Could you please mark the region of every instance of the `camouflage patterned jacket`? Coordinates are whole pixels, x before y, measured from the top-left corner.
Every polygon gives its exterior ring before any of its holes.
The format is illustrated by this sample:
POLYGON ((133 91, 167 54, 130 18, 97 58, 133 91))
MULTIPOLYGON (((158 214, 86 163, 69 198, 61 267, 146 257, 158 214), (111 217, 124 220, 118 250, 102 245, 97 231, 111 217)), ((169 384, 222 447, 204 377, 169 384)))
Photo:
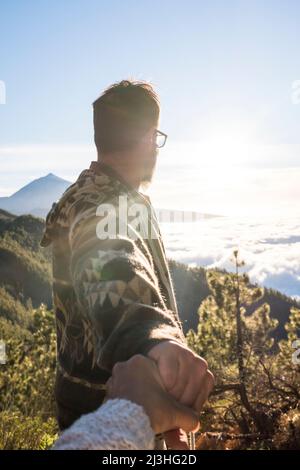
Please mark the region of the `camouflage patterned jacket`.
POLYGON ((76 182, 69 187, 47 215, 45 232, 41 241, 42 247, 52 244, 53 266, 53 300, 56 318, 57 336, 57 357, 56 398, 58 405, 66 407, 74 413, 74 418, 98 408, 104 397, 105 383, 115 362, 126 360, 136 353, 146 354, 155 344, 166 339, 174 339, 185 342, 179 320, 173 288, 160 231, 149 197, 131 188, 109 166, 93 161, 89 169, 82 171, 76 182), (120 196, 127 199, 129 208, 133 204, 142 204, 149 216, 145 223, 153 236, 146 238, 138 230, 133 218, 126 219, 128 234, 117 229, 115 238, 105 238, 99 235, 99 221, 104 221, 104 214, 98 207, 109 208, 105 214, 119 214, 120 196))

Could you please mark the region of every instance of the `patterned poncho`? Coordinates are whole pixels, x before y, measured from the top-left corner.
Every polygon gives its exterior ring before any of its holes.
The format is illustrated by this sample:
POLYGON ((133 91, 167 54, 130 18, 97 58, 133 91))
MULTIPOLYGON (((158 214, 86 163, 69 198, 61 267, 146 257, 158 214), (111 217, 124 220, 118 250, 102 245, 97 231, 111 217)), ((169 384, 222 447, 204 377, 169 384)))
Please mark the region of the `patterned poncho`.
POLYGON ((57 332, 57 370, 55 391, 57 403, 70 411, 73 421, 82 414, 92 411, 103 402, 105 385, 115 362, 127 360, 135 354, 146 354, 158 342, 169 339, 185 342, 178 316, 172 282, 157 220, 149 197, 127 185, 114 170, 103 163, 92 162, 89 169, 82 171, 76 182, 69 187, 47 215, 45 232, 41 241, 42 246, 52 245, 53 267, 53 295, 57 332), (137 204, 145 209, 143 216, 144 232, 137 225, 135 216, 130 217, 131 209, 137 204), (116 229, 114 236, 104 237, 101 223, 105 220, 111 221, 111 227, 116 229), (126 200, 128 209, 124 232, 124 219, 120 220, 120 202, 126 200))

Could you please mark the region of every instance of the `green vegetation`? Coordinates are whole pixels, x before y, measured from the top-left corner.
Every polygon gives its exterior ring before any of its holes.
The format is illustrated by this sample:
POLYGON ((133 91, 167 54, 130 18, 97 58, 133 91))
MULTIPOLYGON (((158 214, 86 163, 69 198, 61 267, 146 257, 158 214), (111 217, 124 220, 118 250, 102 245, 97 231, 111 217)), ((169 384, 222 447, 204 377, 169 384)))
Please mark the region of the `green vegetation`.
MULTIPOLYGON (((251 285, 247 276, 239 274, 240 260, 235 252, 236 274, 188 267, 174 261, 170 262, 181 317, 190 346, 198 353, 204 356, 217 377, 216 389, 201 417, 202 428, 197 438, 198 448, 285 448, 300 448, 300 366, 292 363, 292 343, 300 334, 300 309, 296 302, 276 292, 251 285)), ((40 248, 39 243, 44 225, 43 220, 30 216, 17 217, 0 210, 0 340, 5 342, 7 359, 6 364, 0 364, 0 449, 45 449, 50 447, 57 436, 53 390, 54 386, 56 353, 55 324, 51 300, 51 286, 50 251, 40 248)))
POLYGON ((15 217, 1 210, 0 215, 0 340, 5 342, 6 364, 0 364, 0 449, 44 449, 51 446, 57 435, 57 426, 55 418, 55 408, 53 392, 55 372, 56 350, 54 314, 42 302, 47 303, 51 309, 51 287, 50 254, 38 246, 44 225, 42 220, 29 216, 15 217))
POLYGON ((28 311, 31 316, 29 324, 26 319, 25 326, 17 325, 4 318, 0 318, 1 339, 5 342, 7 362, 1 365, 0 384, 0 449, 43 449, 51 446, 56 437, 57 425, 54 418, 55 410, 53 393, 55 369, 56 351, 55 331, 53 314, 42 305, 39 309, 28 311))
POLYGON ((270 316, 270 307, 266 302, 255 307, 265 294, 262 288, 251 286, 247 274, 239 275, 239 268, 242 264, 238 258, 238 252, 234 252, 234 261, 236 268, 236 275, 207 271, 207 279, 211 294, 202 303, 199 309, 199 322, 197 332, 191 330, 187 335, 189 345, 198 354, 204 356, 218 380, 209 405, 203 413, 203 424, 198 443, 199 448, 217 448, 300 449, 300 364, 293 363, 293 343, 300 335, 300 308, 292 308, 289 320, 285 326, 287 337, 276 343, 272 335, 279 322, 270 316), (247 314, 247 308, 250 304, 253 308, 251 315, 247 314))

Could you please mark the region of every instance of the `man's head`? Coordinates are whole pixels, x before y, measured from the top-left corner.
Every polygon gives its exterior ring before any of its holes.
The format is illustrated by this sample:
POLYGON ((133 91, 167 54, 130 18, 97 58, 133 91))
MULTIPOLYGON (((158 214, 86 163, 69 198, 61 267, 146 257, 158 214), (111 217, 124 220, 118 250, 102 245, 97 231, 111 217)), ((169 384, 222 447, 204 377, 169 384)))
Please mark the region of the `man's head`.
POLYGON ((107 88, 99 98, 93 103, 94 115, 94 134, 95 142, 98 152, 98 159, 122 167, 123 171, 134 172, 137 179, 140 183, 151 181, 155 167, 158 150, 156 144, 156 130, 159 124, 160 105, 158 97, 150 84, 142 81, 123 80, 107 88))

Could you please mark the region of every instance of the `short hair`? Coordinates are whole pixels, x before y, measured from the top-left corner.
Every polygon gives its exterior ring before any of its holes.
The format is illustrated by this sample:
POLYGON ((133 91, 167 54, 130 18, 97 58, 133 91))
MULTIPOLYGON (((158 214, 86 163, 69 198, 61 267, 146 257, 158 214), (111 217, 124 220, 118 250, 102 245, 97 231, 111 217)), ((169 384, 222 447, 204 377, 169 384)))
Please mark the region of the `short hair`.
POLYGON ((137 144, 138 138, 143 136, 150 128, 156 124, 159 118, 160 108, 159 99, 151 84, 145 81, 136 81, 128 79, 116 83, 107 88, 99 98, 93 103, 94 121, 94 138, 98 153, 107 153, 125 150, 129 150, 137 144))

